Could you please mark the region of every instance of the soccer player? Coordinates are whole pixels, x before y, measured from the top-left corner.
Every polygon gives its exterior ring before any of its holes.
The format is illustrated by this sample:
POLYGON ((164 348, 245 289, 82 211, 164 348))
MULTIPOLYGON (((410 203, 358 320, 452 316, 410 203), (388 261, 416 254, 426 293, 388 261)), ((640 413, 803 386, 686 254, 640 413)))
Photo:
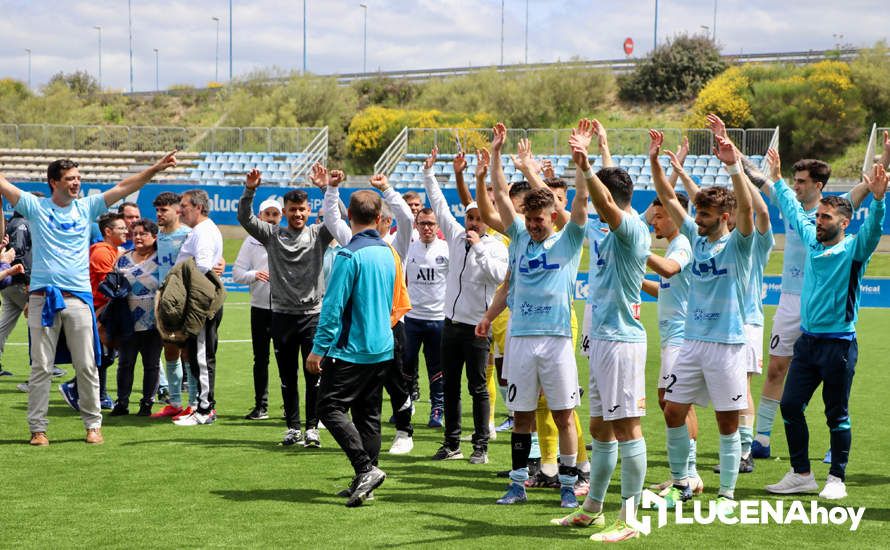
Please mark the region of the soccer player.
MULTIPOLYGON (((656 197, 645 215, 650 219, 657 238, 668 240, 668 246, 663 257, 652 254, 647 261, 647 265, 660 276, 659 282, 643 279, 642 290, 657 298, 657 315, 660 338, 660 369, 657 387, 660 408, 664 411, 666 388, 673 385, 676 379, 673 370, 683 342, 692 264, 692 251, 688 238, 680 232, 660 201, 656 197)), ((695 409, 690 407, 686 422, 690 437, 690 448, 688 462, 689 482, 694 495, 703 492, 703 483, 696 470, 698 425, 695 409)), ((667 494, 673 483, 669 481, 651 487, 667 494)), ((688 209, 689 198, 681 193, 677 198, 683 210, 688 209)), ((675 166, 674 173, 679 173, 675 166)))
MULTIPOLYGON (((509 197, 500 161, 500 150, 506 136, 505 126, 497 124, 492 142, 492 178, 495 184, 495 199, 502 223, 511 220, 506 232, 511 241, 512 272, 513 314, 510 323, 507 355, 510 359, 508 371, 508 407, 514 411, 514 426, 511 441, 512 456, 511 485, 498 504, 512 504, 526 500, 525 483, 529 478, 527 466, 531 444, 531 433, 540 392, 545 394, 559 433, 561 465, 559 472, 563 507, 577 507, 574 486, 578 479, 577 460, 578 445, 573 412, 579 401, 577 366, 575 362, 571 325, 575 278, 582 248, 587 214, 587 194, 582 186, 577 189, 569 222, 558 232, 554 229, 558 208, 553 192, 545 187, 530 190, 523 199, 523 217, 519 218, 509 197)), ((488 318, 484 317, 477 330, 477 335, 488 332, 488 318)))
POLYGON ((353 239, 337 255, 325 296, 311 354, 307 357, 307 368, 317 376, 322 373, 319 395, 319 413, 328 430, 349 458, 355 473, 348 492, 347 507, 360 506, 371 492, 385 480, 386 474, 376 466, 380 445, 380 413, 383 379, 393 357, 393 337, 389 325, 397 273, 397 258, 375 230, 380 216, 381 200, 375 192, 364 190, 351 194, 348 214, 352 224, 353 239), (351 409, 352 421, 345 413, 351 409))
MULTIPOLYGON (((754 457, 751 452, 753 438, 754 410, 751 388, 751 381, 754 374, 760 375, 762 371, 763 339, 763 314, 762 291, 764 270, 775 242, 772 231, 768 208, 757 188, 749 180, 755 224, 751 257, 752 262, 750 280, 746 287, 746 293, 744 309, 745 331, 749 347, 749 360, 747 368, 747 383, 748 407, 739 414, 739 429, 741 448, 739 473, 752 473, 754 468, 754 457)), ((700 188, 682 169, 681 161, 672 153, 668 152, 674 172, 679 174, 687 193, 694 199, 700 188)), ((724 128, 716 124, 711 124, 713 133, 728 139, 724 128)), ((781 177, 777 167, 773 167, 772 172, 776 180, 781 177)), ((730 231, 734 226, 734 215, 729 222, 730 231)), ((718 464, 714 469, 715 473, 721 472, 718 464)), ((714 115, 710 115, 709 120, 717 119, 714 115)))
POLYGON ((503 280, 507 270, 507 250, 503 243, 487 234, 488 226, 483 222, 477 205, 471 202, 466 208, 465 226, 461 226, 455 218, 437 182, 433 168, 439 149, 434 148, 424 164, 424 185, 437 220, 445 236, 449 252, 449 267, 446 279, 445 308, 445 320, 442 339, 442 366, 444 374, 445 436, 443 444, 433 456, 434 460, 461 459, 463 455, 460 449, 461 417, 461 373, 466 364, 468 388, 473 401, 474 433, 471 437, 474 449, 469 461, 474 464, 488 463, 489 418, 490 404, 485 376, 490 342, 487 337, 478 337, 475 333, 476 324, 481 320, 498 286, 503 280))
POLYGON ((609 226, 609 232, 602 240, 591 243, 590 266, 590 293, 592 301, 590 343, 590 427, 593 438, 590 489, 582 507, 566 517, 551 521, 562 526, 604 526, 603 501, 620 452, 621 458, 621 495, 623 500, 619 517, 611 526, 590 538, 600 542, 615 542, 637 537, 639 533, 627 525, 626 519, 636 512, 628 506, 627 499, 634 498, 637 503, 642 490, 647 463, 640 418, 645 414, 645 382, 646 333, 639 320, 640 290, 651 243, 648 227, 631 207, 633 183, 626 171, 619 168, 604 168, 594 174, 586 151, 594 134, 594 123, 584 118, 570 139, 575 165, 583 174, 594 206, 601 220, 609 226))
MULTIPOLYGON (((251 310, 251 337, 253 356, 254 407, 244 418, 248 420, 260 420, 268 418, 268 374, 272 319, 270 279, 269 274, 268 258, 264 245, 249 234, 242 244, 232 270, 233 280, 237 283, 249 285, 251 310)), ((279 226, 282 216, 281 204, 272 197, 261 202, 259 209, 259 220, 279 226)))
MULTIPOLYGON (((215 410, 215 393, 216 355, 218 343, 218 330, 223 314, 221 306, 215 316, 206 320, 203 327, 197 335, 187 339, 184 346, 190 359, 190 375, 197 383, 197 405, 192 414, 174 419, 174 424, 181 426, 209 425, 213 423, 217 416, 215 410)), ((223 242, 221 233, 215 223, 209 218, 210 208, 210 200, 205 190, 193 189, 184 192, 181 196, 180 211, 182 222, 192 229, 180 248, 176 263, 185 261, 192 257, 202 274, 212 270, 223 260, 223 242)))
MULTIPOLYGON (((172 192, 162 192, 155 197, 153 203, 159 228, 156 244, 157 244, 158 274, 159 281, 163 284, 168 272, 175 264, 183 243, 192 229, 180 221, 180 208, 181 196, 172 192)), ((164 370, 168 384, 168 403, 159 411, 152 414, 152 418, 169 418, 176 420, 181 416, 190 416, 197 405, 197 383, 192 377, 188 377, 189 398, 187 407, 183 408, 182 391, 183 371, 190 371, 190 364, 184 357, 181 361, 184 352, 177 344, 163 342, 164 370)))
POLYGON ((287 428, 282 444, 286 446, 303 443, 307 447, 319 447, 321 443, 318 430, 318 417, 316 408, 318 375, 306 368, 307 358, 310 352, 319 316, 325 285, 322 271, 324 254, 334 237, 324 225, 306 225, 312 210, 306 191, 298 189, 291 190, 284 194, 284 214, 287 221, 286 227, 262 221, 253 214, 252 205, 256 189, 261 183, 261 171, 253 169, 246 176, 244 192, 239 202, 238 219, 247 232, 265 246, 268 257, 271 292, 272 334, 275 354, 280 376, 287 428), (306 434, 301 431, 299 388, 299 360, 302 355, 305 389, 306 434))
MULTIPOLYGON (((853 211, 849 200, 835 196, 824 197, 819 201, 816 222, 812 222, 800 203, 795 200, 789 187, 781 180, 773 184, 772 190, 786 218, 796 222, 798 233, 807 250, 801 302, 801 336, 797 340, 780 406, 785 426, 792 468, 778 483, 765 487, 769 492, 783 494, 810 492, 818 489, 808 458, 809 435, 804 412, 817 387, 822 384, 822 397, 831 440, 831 466, 820 498, 837 499, 846 497, 845 474, 851 443, 848 403, 858 352, 855 330, 860 298, 860 284, 868 263, 880 239, 885 209, 884 197, 888 184, 888 177, 882 165, 876 163, 870 177, 863 177, 874 199, 858 234, 854 236, 845 234, 853 211)), ((770 151, 770 156, 777 160, 777 152, 770 151)))
POLYGON ((744 314, 746 290, 750 277, 754 226, 751 191, 739 165, 737 153, 731 142, 717 135, 717 156, 724 163, 733 183, 733 191, 720 187, 708 187, 695 196, 696 215, 693 220, 682 207, 668 183, 658 159, 663 137, 662 133, 652 130, 649 154, 658 197, 674 222, 692 244, 693 262, 683 345, 674 368, 675 383, 667 388, 664 414, 667 425, 667 450, 673 485, 666 497, 669 508, 692 497, 688 471, 690 439, 685 420, 692 403, 705 407, 710 399, 714 405, 720 438, 719 457, 721 471, 717 505, 727 514, 735 508, 734 493, 740 462, 739 412, 747 407, 746 373, 749 360, 744 314), (734 209, 736 227, 731 231, 728 225, 734 209))
POLYGON ((174 151, 145 170, 122 181, 104 193, 80 198, 81 178, 77 164, 67 159, 51 162, 46 172, 52 195, 48 198, 39 199, 11 184, 0 173, 0 192, 29 222, 34 245, 29 304, 29 324, 31 344, 31 374, 29 380, 28 421, 31 434, 30 445, 41 446, 50 444, 46 435, 49 393, 56 348, 60 333, 64 332, 80 387, 79 407, 86 431, 86 442, 92 444, 103 443, 97 365, 100 353, 88 271, 89 227, 93 220, 107 211, 108 206, 139 190, 159 172, 177 164, 174 151))

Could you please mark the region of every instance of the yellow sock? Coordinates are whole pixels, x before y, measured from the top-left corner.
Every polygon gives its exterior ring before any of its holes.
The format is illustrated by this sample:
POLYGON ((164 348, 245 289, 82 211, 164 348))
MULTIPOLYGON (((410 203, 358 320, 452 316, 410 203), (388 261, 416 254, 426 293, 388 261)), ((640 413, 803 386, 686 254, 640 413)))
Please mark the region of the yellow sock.
POLYGON ((547 404, 546 399, 543 394, 539 397, 538 406, 535 412, 539 444, 541 452, 541 460, 542 464, 557 464, 558 452, 558 431, 547 404))
MULTIPOLYGON (((495 373, 496 371, 493 359, 486 367, 486 385, 490 401, 490 409, 489 424, 494 424, 495 418, 495 412, 496 398, 498 391, 497 381, 495 373)), ((489 359, 493 358, 490 354, 489 359)))

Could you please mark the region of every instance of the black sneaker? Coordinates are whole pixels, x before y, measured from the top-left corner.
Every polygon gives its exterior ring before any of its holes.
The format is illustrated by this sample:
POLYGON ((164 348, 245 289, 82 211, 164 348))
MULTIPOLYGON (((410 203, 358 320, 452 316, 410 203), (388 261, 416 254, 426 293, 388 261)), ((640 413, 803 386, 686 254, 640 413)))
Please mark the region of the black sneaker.
POLYGON ((142 417, 151 416, 152 408, 152 403, 141 403, 139 410, 135 415, 142 417))
POLYGON ((384 482, 387 474, 375 466, 372 466, 370 470, 358 475, 355 482, 355 489, 346 502, 346 507, 355 507, 360 506, 367 498, 370 493, 384 482))
POLYGON ((248 420, 262 420, 270 418, 266 409, 262 407, 254 407, 244 418, 248 420))
POLYGON ((489 461, 487 451, 481 448, 475 448, 469 459, 469 464, 487 464, 489 461))
MULTIPOLYGON (((358 476, 355 476, 350 484, 350 486, 338 492, 336 496, 344 498, 348 498, 353 494, 358 476)), ((374 500, 373 492, 369 492, 364 499, 366 501, 374 500)))
MULTIPOLYGON (((754 470, 754 459, 751 452, 748 456, 749 457, 740 459, 739 468, 739 473, 752 473, 754 470)), ((720 465, 718 464, 713 467, 713 472, 719 474, 721 470, 720 465)))
POLYGON ((163 387, 158 390, 157 397, 157 402, 161 403, 170 404, 170 396, 169 391, 167 387, 163 387))
POLYGON ((127 406, 116 402, 108 416, 124 416, 130 414, 127 406))
POLYGON ((459 447, 455 449, 451 449, 446 445, 442 445, 438 450, 433 456, 433 460, 451 460, 462 459, 463 455, 459 447))

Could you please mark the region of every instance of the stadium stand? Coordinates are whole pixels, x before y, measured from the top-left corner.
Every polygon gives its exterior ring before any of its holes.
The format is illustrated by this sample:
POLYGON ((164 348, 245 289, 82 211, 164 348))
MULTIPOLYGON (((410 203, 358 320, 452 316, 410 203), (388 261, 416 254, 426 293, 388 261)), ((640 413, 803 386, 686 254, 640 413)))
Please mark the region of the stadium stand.
MULTIPOLYGON (((437 178, 443 187, 452 188, 457 186, 452 163, 458 142, 479 141, 485 145, 486 129, 413 129, 405 128, 384 153, 375 166, 375 172, 386 172, 394 186, 403 188, 423 186, 423 163, 432 145, 439 145, 440 151, 435 167, 437 178)), ((647 155, 640 147, 648 137, 646 129, 609 129, 613 163, 627 170, 638 189, 652 189, 651 166, 647 155), (621 154, 622 150, 636 154, 621 154), (613 132, 617 139, 612 140, 613 132)), ((702 186, 716 185, 725 186, 730 185, 730 179, 718 159, 709 153, 713 137, 708 130, 677 130, 674 139, 678 144, 681 133, 689 137, 693 152, 701 154, 688 154, 683 167, 702 186)), ((512 129, 507 139, 512 143, 506 147, 512 151, 518 138, 525 137, 540 142, 534 148, 534 155, 540 160, 549 159, 558 177, 569 180, 575 176, 575 166, 568 151, 559 151, 565 146, 570 130, 523 130, 512 129), (540 143, 548 143, 547 147, 540 147, 540 143)), ((776 129, 759 129, 751 130, 731 129, 731 135, 735 141, 745 145, 746 152, 755 164, 760 164, 776 129)), ((502 155, 503 169, 510 183, 524 179, 515 169, 509 155, 502 155)), ((464 176, 468 184, 474 187, 475 154, 467 153, 466 159, 468 166, 464 176)), ((660 156, 660 162, 669 174, 670 166, 668 156, 660 156)), ((602 158, 598 155, 591 157, 597 170, 602 167, 602 158)))
MULTIPOLYGON (((173 149, 180 149, 178 155, 179 165, 156 176, 156 182, 216 185, 241 184, 245 173, 255 167, 261 169, 266 182, 283 186, 302 183, 311 166, 317 161, 326 164, 328 149, 328 128, 254 128, 250 129, 230 128, 225 130, 240 137, 249 130, 260 137, 251 146, 275 146, 277 142, 271 138, 281 134, 288 134, 290 139, 281 139, 277 144, 282 150, 228 151, 208 150, 197 152, 186 138, 195 135, 206 136, 214 131, 197 128, 183 129, 179 132, 160 136, 150 142, 154 147, 129 148, 125 145, 145 145, 140 140, 93 142, 94 147, 83 147, 78 140, 55 140, 52 144, 62 141, 70 147, 24 147, 34 141, 15 138, 40 125, 2 125, 6 131, 2 144, 10 146, 0 148, 0 169, 11 181, 45 181, 47 164, 59 158, 69 158, 79 163, 82 179, 87 182, 115 182, 139 172, 173 149), (283 150, 291 147, 300 150, 292 151, 283 150), (102 150, 94 145, 107 146, 102 150)), ((124 127, 102 127, 108 133, 125 133, 136 138, 155 134, 159 129, 132 129, 124 127)), ((74 135, 81 127, 52 127, 61 136, 74 135)), ((244 139, 228 140, 236 145, 244 139)), ((216 140, 204 139, 205 144, 216 140)))

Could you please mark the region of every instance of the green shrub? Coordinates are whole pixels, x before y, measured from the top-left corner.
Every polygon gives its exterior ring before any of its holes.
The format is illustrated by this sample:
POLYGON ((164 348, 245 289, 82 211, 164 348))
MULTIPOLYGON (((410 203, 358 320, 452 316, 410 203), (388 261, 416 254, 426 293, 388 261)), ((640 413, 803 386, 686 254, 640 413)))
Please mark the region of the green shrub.
POLYGON ((698 35, 692 36, 683 34, 676 37, 661 45, 639 62, 631 73, 619 79, 619 94, 622 99, 629 101, 664 103, 681 101, 692 99, 710 79, 723 71, 726 67, 725 62, 721 59, 719 49, 715 43, 707 37, 698 35))

